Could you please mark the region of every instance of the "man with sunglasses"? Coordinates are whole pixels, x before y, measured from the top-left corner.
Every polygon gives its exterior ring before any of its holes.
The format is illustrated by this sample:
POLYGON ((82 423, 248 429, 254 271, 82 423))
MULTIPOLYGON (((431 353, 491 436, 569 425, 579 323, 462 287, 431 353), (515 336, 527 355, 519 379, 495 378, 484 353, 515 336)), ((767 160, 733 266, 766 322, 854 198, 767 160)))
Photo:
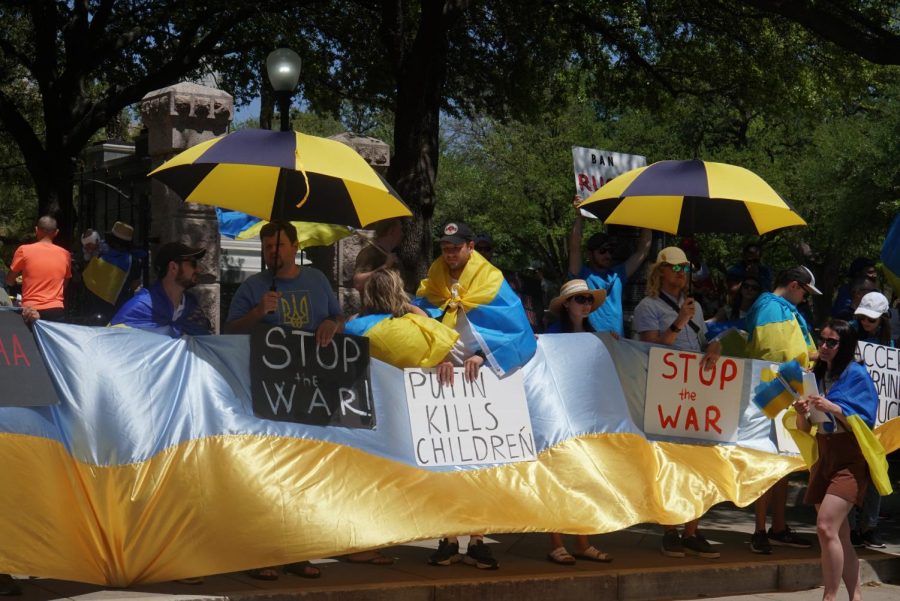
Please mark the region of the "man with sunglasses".
POLYGON ((211 333, 211 324, 196 298, 186 291, 195 286, 200 272, 198 264, 206 252, 204 248, 193 248, 183 244, 174 242, 162 245, 157 252, 154 263, 158 278, 152 286, 141 290, 118 310, 110 322, 110 326, 122 326, 148 330, 175 338, 185 335, 201 335, 211 333))
MULTIPOLYGON (((753 304, 746 318, 748 334, 747 357, 779 364, 796 359, 804 368, 811 366, 817 355, 816 347, 807 323, 796 307, 811 294, 822 294, 815 286, 815 277, 806 266, 797 266, 780 272, 775 280, 773 292, 763 292, 753 304)), ((751 552, 769 554, 773 545, 800 548, 811 548, 811 542, 793 533, 786 524, 787 477, 777 483, 755 503, 756 529, 751 539, 751 552), (772 527, 766 532, 767 512, 771 504, 773 514, 772 527)))
POLYGON ((568 279, 584 279, 591 289, 601 289, 606 291, 607 295, 606 301, 589 315, 590 323, 596 332, 613 332, 620 336, 624 336, 623 310, 622 297, 624 285, 637 270, 646 258, 650 249, 653 233, 648 229, 642 229, 637 245, 637 249, 622 263, 615 264, 613 255, 614 243, 607 233, 595 233, 587 240, 587 263, 583 264, 581 258, 581 246, 583 235, 584 217, 578 207, 582 201, 581 196, 574 196, 575 218, 570 235, 568 248, 569 254, 568 279))

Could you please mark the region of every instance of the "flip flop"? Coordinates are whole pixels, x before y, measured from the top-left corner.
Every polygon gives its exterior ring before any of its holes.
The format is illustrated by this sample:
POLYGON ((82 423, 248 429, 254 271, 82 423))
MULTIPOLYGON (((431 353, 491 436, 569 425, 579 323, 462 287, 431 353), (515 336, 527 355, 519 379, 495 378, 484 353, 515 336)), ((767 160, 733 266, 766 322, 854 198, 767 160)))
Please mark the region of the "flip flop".
POLYGON ((613 561, 613 557, 611 554, 600 551, 593 546, 591 546, 581 552, 573 554, 574 558, 596 562, 607 563, 613 561))
MULTIPOLYGON (((367 555, 365 559, 359 558, 354 558, 354 555, 350 555, 344 556, 345 561, 352 563, 385 566, 392 565, 395 563, 395 559, 384 555, 377 551, 371 551, 371 555, 367 555)), ((367 554, 363 552, 355 555, 367 554)))
POLYGON ((561 565, 574 565, 577 561, 563 546, 553 549, 547 556, 548 561, 561 565))
POLYGON ((247 570, 247 575, 255 579, 265 581, 276 581, 279 577, 277 568, 273 567, 266 567, 262 568, 247 570))
POLYGON ((285 565, 283 568, 283 572, 303 578, 312 579, 319 578, 321 575, 321 571, 318 567, 314 566, 307 561, 303 561, 285 565))

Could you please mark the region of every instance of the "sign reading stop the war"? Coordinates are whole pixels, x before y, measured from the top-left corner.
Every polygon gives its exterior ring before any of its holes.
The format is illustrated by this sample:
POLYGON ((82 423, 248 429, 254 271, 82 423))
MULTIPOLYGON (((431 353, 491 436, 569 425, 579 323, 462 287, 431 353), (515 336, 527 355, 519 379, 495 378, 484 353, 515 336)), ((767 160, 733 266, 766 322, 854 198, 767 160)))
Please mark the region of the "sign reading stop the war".
POLYGON ((713 368, 704 370, 701 365, 702 354, 663 348, 652 347, 649 357, 644 419, 644 431, 648 434, 726 442, 732 442, 736 440, 740 416, 744 374, 744 360, 721 357, 713 368))

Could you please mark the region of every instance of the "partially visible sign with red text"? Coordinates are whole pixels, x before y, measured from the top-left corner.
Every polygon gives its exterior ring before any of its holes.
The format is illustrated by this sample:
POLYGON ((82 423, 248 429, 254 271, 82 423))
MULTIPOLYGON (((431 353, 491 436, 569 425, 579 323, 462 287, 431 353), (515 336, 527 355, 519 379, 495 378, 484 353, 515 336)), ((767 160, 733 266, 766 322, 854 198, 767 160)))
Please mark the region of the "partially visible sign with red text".
POLYGON ((45 363, 31 332, 25 324, 20 313, 13 310, 0 310, 0 392, 0 406, 9 407, 32 407, 58 404, 59 401, 45 363))
POLYGON ((576 192, 584 201, 600 187, 615 177, 633 169, 647 165, 646 157, 603 150, 572 146, 576 192))
POLYGON ((736 442, 741 412, 741 404, 745 369, 744 360, 726 357, 721 357, 713 368, 704 370, 701 365, 702 354, 678 350, 654 347, 650 351, 649 357, 644 419, 644 433, 723 442, 736 442))

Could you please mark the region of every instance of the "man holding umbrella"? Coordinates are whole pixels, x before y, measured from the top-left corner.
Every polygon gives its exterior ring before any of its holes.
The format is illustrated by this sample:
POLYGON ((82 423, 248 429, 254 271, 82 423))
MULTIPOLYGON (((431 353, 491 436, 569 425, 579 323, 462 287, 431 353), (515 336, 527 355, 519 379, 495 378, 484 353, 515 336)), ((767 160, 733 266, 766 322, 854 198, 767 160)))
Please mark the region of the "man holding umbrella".
POLYGON ((325 275, 317 269, 306 266, 301 269, 295 262, 299 246, 296 228, 288 221, 271 221, 260 230, 264 259, 268 270, 250 277, 241 284, 232 300, 224 329, 227 334, 249 333, 260 322, 271 324, 281 324, 316 333, 316 342, 322 346, 329 345, 335 333, 341 331, 344 321, 337 299, 325 275))
POLYGON ((576 278, 585 280, 591 289, 601 289, 607 292, 607 301, 589 315, 589 320, 595 331, 600 332, 610 331, 624 337, 622 296, 624 285, 644 261, 649 253, 652 240, 652 231, 643 227, 635 251, 623 263, 613 264, 613 242, 606 233, 596 233, 587 240, 587 264, 581 264, 581 245, 583 234, 584 218, 579 208, 582 199, 577 195, 574 200, 575 218, 569 240, 569 279, 576 278))

